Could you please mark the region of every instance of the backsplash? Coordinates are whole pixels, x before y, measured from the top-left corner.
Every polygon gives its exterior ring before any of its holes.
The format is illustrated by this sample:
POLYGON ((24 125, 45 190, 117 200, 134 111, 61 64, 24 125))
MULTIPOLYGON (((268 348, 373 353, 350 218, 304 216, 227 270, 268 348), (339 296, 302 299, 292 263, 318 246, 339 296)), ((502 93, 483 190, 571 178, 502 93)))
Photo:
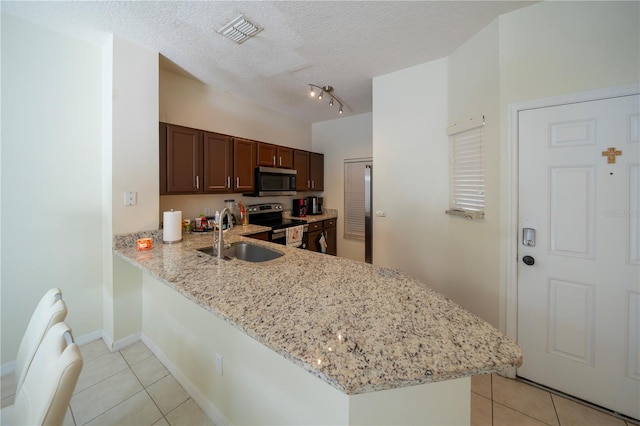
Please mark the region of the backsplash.
MULTIPOLYGON (((160 196, 159 222, 162 227, 163 216, 163 212, 173 210, 178 211, 182 211, 182 218, 192 220, 205 213, 205 208, 209 208, 212 216, 216 211, 221 211, 226 205, 225 200, 232 199, 245 205, 279 202, 283 204, 284 210, 291 210, 292 206, 292 200, 295 198, 303 198, 309 196, 322 195, 322 193, 302 192, 295 196, 261 197, 250 197, 239 194, 219 194, 177 195, 166 195, 160 196)), ((325 206, 328 205, 325 198, 325 206)))

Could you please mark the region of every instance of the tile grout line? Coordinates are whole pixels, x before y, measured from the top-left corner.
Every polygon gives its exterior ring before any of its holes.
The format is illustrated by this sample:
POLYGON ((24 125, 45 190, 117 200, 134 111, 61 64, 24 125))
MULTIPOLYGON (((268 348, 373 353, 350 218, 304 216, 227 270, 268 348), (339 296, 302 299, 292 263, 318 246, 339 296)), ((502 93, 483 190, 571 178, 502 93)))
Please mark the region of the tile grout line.
MULTIPOLYGON (((118 374, 120 374, 128 368, 122 368, 124 369, 118 371, 111 375, 72 395, 72 399, 75 396, 80 394, 92 388, 97 385, 102 383, 118 374)), ((86 421, 82 425, 78 425, 83 426, 94 420, 96 418, 105 413, 119 404, 119 403, 114 406, 109 408, 90 419, 86 421)), ((92 362, 96 361, 97 359, 101 358, 110 354, 109 352, 91 361, 92 362)), ((127 366, 129 368, 128 364, 120 352, 121 351, 117 351, 119 355, 123 358, 124 361, 127 366)), ((72 412, 73 420, 75 425, 78 426, 74 415, 73 414, 73 409, 72 412)), ((71 403, 69 407, 71 410, 71 403)))
POLYGON ((519 377, 515 377, 517 381, 521 382, 533 387, 550 393, 553 402, 553 395, 563 398, 578 404, 584 407, 592 409, 601 413, 620 420, 628 424, 640 426, 640 421, 636 420, 624 415, 605 408, 565 393, 532 381, 519 377))
POLYGON ((493 373, 489 375, 490 382, 490 386, 491 406, 491 425, 494 426, 494 405, 493 396, 494 398, 493 391, 493 373))
MULTIPOLYGON (((95 383, 87 388, 77 393, 78 394, 83 392, 107 380, 112 377, 125 371, 128 369, 133 375, 146 393, 146 387, 142 383, 131 367, 131 365, 128 361, 126 357, 122 354, 121 349, 115 352, 117 352, 119 356, 121 356, 127 367, 116 372, 110 376, 100 381, 95 383)), ((83 426, 94 420, 105 413, 123 403, 139 393, 138 391, 132 395, 119 402, 115 405, 98 414, 94 417, 88 420, 79 426, 83 426)), ((147 394, 151 399, 161 413, 163 414, 151 396, 147 393, 147 394)), ((91 361, 92 362, 102 357, 110 355, 109 352, 91 361)), ((74 415, 73 417, 73 412, 71 409, 73 418, 74 425, 78 426, 74 415)), ((140 361, 142 361, 150 357, 150 356, 144 359, 140 361)))
POLYGON ((551 400, 553 408, 554 406, 554 411, 556 415, 556 419, 557 419, 559 425, 562 426, 561 420, 560 419, 558 410, 556 406, 555 401, 552 394, 549 392, 548 391, 549 397, 551 400))
MULTIPOLYGON (((491 378, 491 385, 492 383, 491 389, 492 411, 492 426, 494 421, 493 416, 494 411, 493 408, 493 404, 494 402, 508 409, 510 409, 524 416, 549 426, 553 426, 545 421, 534 416, 523 412, 515 408, 501 403, 493 399, 493 374, 496 373, 492 373, 491 378)), ((554 412, 556 413, 556 417, 558 421, 558 425, 560 425, 559 417, 556 409, 553 403, 553 399, 550 392, 546 391, 550 398, 554 407, 554 412)))
MULTIPOLYGON (((132 373, 136 378, 142 387, 144 391, 156 407, 161 414, 163 419, 170 425, 170 424, 166 416, 153 398, 150 394, 147 388, 141 381, 137 374, 133 371, 132 366, 127 360, 125 356, 119 351, 121 355, 124 359, 132 373)), ((139 361, 139 363, 150 358, 153 354, 139 361)), ((159 380, 149 385, 151 386, 159 381, 159 380)), ((158 419, 154 424, 161 420, 162 419, 158 419)))

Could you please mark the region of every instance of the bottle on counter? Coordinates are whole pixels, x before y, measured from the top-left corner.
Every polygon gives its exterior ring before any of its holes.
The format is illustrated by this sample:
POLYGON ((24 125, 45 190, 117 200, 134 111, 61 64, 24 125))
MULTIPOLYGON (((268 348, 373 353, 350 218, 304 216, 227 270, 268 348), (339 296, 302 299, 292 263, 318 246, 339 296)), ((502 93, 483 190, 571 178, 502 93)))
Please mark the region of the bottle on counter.
MULTIPOLYGON (((241 223, 240 220, 240 213, 238 205, 235 201, 234 199, 226 199, 228 200, 224 200, 227 204, 227 208, 232 217, 233 222, 232 223, 234 226, 239 223, 241 223)), ((223 221, 228 219, 225 218, 221 219, 223 220, 223 221)))
POLYGON ((238 203, 239 213, 239 221, 243 226, 247 226, 249 224, 248 219, 248 215, 247 217, 246 211, 241 201, 238 203))

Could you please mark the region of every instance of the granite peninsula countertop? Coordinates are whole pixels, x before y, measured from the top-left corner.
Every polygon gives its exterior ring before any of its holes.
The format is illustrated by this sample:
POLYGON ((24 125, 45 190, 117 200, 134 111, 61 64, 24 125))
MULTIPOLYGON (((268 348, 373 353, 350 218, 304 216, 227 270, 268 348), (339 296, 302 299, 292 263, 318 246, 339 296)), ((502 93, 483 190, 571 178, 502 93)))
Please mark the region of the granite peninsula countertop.
POLYGON ((490 325, 404 272, 304 250, 274 244, 241 236, 265 230, 251 225, 232 229, 225 238, 229 243, 242 240, 276 249, 284 253, 281 258, 261 263, 245 262, 237 259, 222 260, 200 253, 195 249, 211 245, 212 234, 186 234, 180 243, 162 244, 161 231, 115 236, 115 253, 136 267, 148 273, 249 336, 346 394, 356 394, 447 380, 498 371, 522 365, 522 350, 510 339, 490 325), (134 241, 141 236, 154 236, 153 250, 137 252, 134 241))

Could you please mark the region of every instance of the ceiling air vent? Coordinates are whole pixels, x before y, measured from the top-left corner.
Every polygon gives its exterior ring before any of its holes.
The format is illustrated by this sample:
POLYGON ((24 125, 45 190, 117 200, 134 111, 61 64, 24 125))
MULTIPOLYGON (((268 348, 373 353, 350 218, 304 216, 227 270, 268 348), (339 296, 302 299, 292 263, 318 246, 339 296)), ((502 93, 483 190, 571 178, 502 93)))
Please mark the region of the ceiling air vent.
POLYGON ((244 15, 241 15, 229 23, 219 30, 217 32, 225 36, 235 42, 240 44, 260 32, 263 29, 244 18, 244 15))

